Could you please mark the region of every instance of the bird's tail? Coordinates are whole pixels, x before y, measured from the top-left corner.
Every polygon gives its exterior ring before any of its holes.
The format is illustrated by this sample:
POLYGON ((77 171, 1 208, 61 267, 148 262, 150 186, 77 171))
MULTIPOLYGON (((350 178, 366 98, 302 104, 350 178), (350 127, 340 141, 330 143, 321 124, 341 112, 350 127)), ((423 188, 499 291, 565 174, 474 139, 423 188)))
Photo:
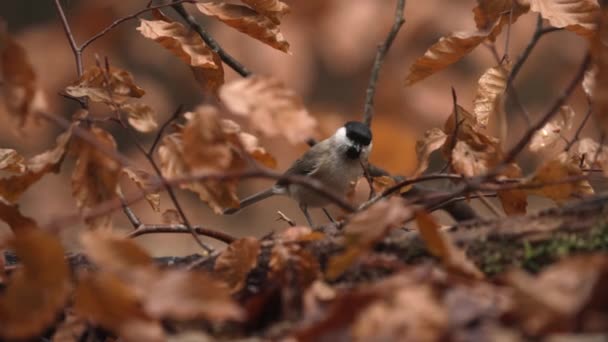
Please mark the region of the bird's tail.
POLYGON ((268 189, 260 192, 259 192, 244 199, 240 201, 240 208, 229 208, 224 210, 223 214, 228 215, 233 214, 250 205, 267 198, 277 194, 276 188, 272 187, 268 189))

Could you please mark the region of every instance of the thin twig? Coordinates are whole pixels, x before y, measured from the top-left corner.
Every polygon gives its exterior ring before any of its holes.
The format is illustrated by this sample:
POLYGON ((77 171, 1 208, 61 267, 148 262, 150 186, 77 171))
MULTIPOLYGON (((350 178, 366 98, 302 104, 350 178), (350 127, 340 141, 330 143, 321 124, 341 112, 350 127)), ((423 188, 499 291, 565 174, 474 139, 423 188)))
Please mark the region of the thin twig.
POLYGON ((360 164, 363 171, 364 178, 365 178, 368 184, 369 188, 369 194, 368 201, 376 195, 373 184, 373 179, 368 170, 366 163, 360 160, 360 164))
POLYGON ((460 126, 464 123, 465 119, 463 117, 462 121, 459 117, 459 113, 457 99, 457 95, 454 87, 451 87, 451 93, 453 102, 454 122, 454 131, 452 134, 448 148, 449 154, 445 166, 441 169, 440 173, 445 173, 451 165, 453 157, 452 156, 452 152, 457 144, 458 138, 458 134, 460 126))
POLYGON ((374 99, 379 73, 385 57, 389 50, 401 27, 406 22, 403 15, 406 0, 397 0, 393 25, 388 35, 383 43, 378 46, 367 89, 364 109, 363 122, 369 126, 371 126, 374 108, 374 99))
POLYGON ((592 107, 591 103, 588 103, 588 108, 586 113, 581 123, 578 127, 573 137, 567 144, 567 145, 564 150, 566 151, 566 152, 570 150, 573 145, 579 140, 580 136, 581 133, 592 113, 592 107))
POLYGON ((67 37, 76 62, 78 77, 82 75, 83 71, 82 56, 82 50, 78 46, 75 40, 75 38, 72 32, 66 16, 62 6, 59 0, 54 0, 55 6, 59 15, 61 19, 63 28, 65 33, 67 37))
MULTIPOLYGON (((173 225, 153 224, 144 224, 146 225, 141 225, 135 230, 126 235, 130 238, 133 238, 144 235, 162 233, 171 233, 190 234, 191 232, 187 226, 178 224, 173 225)), ((210 237, 223 242, 229 244, 236 240, 237 238, 217 230, 209 229, 199 226, 193 226, 192 228, 196 234, 203 236, 210 237)))
POLYGON ((295 227, 296 225, 296 224, 293 220, 288 217, 282 212, 280 211, 281 210, 277 211, 278 216, 276 220, 279 221, 283 221, 289 224, 291 227, 295 227))
POLYGON ((506 33, 505 44, 503 52, 503 55, 499 63, 501 65, 504 61, 508 61, 510 40, 511 35, 511 31, 513 20, 513 13, 516 5, 515 2, 512 2, 510 11, 509 12, 509 20, 506 33))
POLYGON ((497 217, 503 217, 503 215, 499 209, 491 202, 486 197, 484 194, 479 191, 475 191, 474 193, 485 207, 489 210, 497 217))
POLYGON ((141 221, 137 216, 130 208, 126 203, 122 195, 119 196, 122 204, 123 211, 134 228, 137 229, 142 225, 141 221))
POLYGON ((171 117, 163 123, 156 135, 153 142, 148 151, 147 154, 151 156, 154 154, 155 150, 161 139, 165 131, 170 124, 179 118, 183 110, 183 105, 180 104, 173 113, 171 117))
POLYGON ((237 60, 225 51, 221 47, 209 34, 201 25, 197 23, 196 19, 186 11, 183 5, 179 2, 174 2, 171 4, 174 9, 187 23, 203 40, 214 52, 218 54, 222 61, 243 77, 251 76, 252 72, 250 71, 237 60))

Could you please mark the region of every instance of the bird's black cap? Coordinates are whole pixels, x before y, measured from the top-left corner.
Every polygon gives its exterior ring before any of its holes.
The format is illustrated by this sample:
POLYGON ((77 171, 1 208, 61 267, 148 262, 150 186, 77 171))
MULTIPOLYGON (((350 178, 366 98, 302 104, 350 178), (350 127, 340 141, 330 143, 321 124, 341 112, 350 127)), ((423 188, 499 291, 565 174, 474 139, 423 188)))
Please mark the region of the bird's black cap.
POLYGON ((350 121, 345 123, 344 127, 346 128, 346 136, 354 142, 358 143, 362 145, 366 146, 370 144, 372 139, 372 135, 371 131, 367 125, 361 122, 355 121, 350 121))

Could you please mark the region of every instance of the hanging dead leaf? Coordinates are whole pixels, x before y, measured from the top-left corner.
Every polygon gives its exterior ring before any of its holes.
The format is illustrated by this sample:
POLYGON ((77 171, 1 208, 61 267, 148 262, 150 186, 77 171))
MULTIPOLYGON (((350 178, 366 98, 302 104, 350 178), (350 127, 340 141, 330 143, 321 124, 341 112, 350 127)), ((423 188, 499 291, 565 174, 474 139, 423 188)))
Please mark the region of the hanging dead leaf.
POLYGON ((582 84, 583 89, 589 99, 592 99, 595 86, 595 80, 597 76, 598 69, 595 65, 591 67, 585 72, 582 84))
POLYGON ((156 115, 151 107, 145 104, 139 103, 135 103, 131 104, 124 104, 120 106, 120 109, 127 114, 127 119, 130 125, 138 131, 146 133, 153 131, 158 127, 155 117, 156 115))
POLYGON ((25 163, 25 158, 16 151, 12 149, 8 149, 0 148, 0 170, 5 171, 16 173, 22 173, 26 171, 27 167, 25 163))
POLYGON ((608 149, 605 145, 600 149, 599 143, 591 138, 583 138, 574 143, 568 152, 568 156, 572 164, 584 169, 588 169, 596 167, 601 168, 606 176, 608 173, 608 149))
POLYGON ((143 310, 136 294, 130 287, 113 274, 104 272, 102 273, 88 274, 81 276, 75 292, 74 309, 77 315, 86 319, 93 324, 99 325, 113 332, 118 336, 128 341, 166 341, 164 333, 159 321, 152 318, 143 310))
POLYGON ((530 6, 530 10, 534 12, 540 13, 542 17, 548 20, 552 26, 560 28, 565 28, 578 34, 584 36, 591 36, 597 29, 597 20, 599 16, 599 3, 595 0, 526 0, 530 6))
POLYGON ((454 171, 467 177, 472 177, 487 174, 499 161, 498 155, 496 149, 491 146, 486 146, 479 149, 464 141, 458 141, 455 146, 452 152, 452 167, 454 171))
POLYGON ((221 282, 216 280, 205 274, 175 270, 164 272, 146 286, 144 294, 143 309, 153 317, 183 320, 206 319, 214 322, 236 321, 244 319, 242 310, 231 297, 229 289, 221 282))
POLYGON ((456 127, 458 127, 458 138, 462 140, 466 138, 466 134, 470 134, 470 131, 481 128, 476 116, 469 112, 457 103, 449 117, 446 120, 444 124, 444 132, 448 135, 453 135, 456 130, 456 127))
POLYGON ((109 67, 109 72, 104 68, 97 66, 91 66, 85 70, 83 74, 80 78, 65 89, 66 93, 74 97, 81 98, 87 98, 92 101, 97 102, 101 102, 112 105, 117 104, 121 104, 132 98, 141 98, 146 92, 136 85, 132 76, 126 71, 113 67, 109 67))
POLYGON ((458 32, 442 38, 425 52, 424 56, 419 58, 415 62, 410 68, 405 80, 406 87, 418 82, 458 61, 465 56, 481 43, 487 37, 486 33, 475 31, 477 32, 458 32))
POLYGON ((219 95, 224 104, 235 114, 248 117, 249 121, 255 129, 270 137, 282 135, 292 143, 304 142, 313 135, 316 124, 316 120, 309 115, 300 98, 280 81, 271 77, 253 76, 225 84, 220 90, 219 95))
POLYGON ((231 120, 221 120, 222 129, 228 136, 231 142, 236 146, 240 146, 254 159, 266 167, 271 168, 276 168, 277 164, 276 159, 262 147, 259 144, 259 139, 250 133, 243 132, 238 124, 231 120))
POLYGON ((479 78, 477 92, 474 102, 474 107, 473 112, 477 122, 480 126, 485 128, 488 124, 489 120, 492 116, 501 115, 497 112, 502 109, 501 100, 506 90, 507 85, 508 69, 503 65, 490 68, 479 78))
POLYGON ((523 4, 518 0, 477 0, 477 5, 473 10, 475 22, 478 29, 483 30, 490 29, 496 22, 499 19, 503 16, 516 18, 520 15, 528 11, 529 7, 523 4), (513 10, 514 14, 510 14, 511 10, 513 10))
POLYGON ((580 197, 594 194, 593 189, 587 180, 581 179, 568 182, 568 178, 575 178, 584 175, 578 165, 571 163, 568 158, 565 151, 556 158, 544 163, 535 173, 533 177, 527 183, 533 185, 538 185, 538 188, 528 190, 529 193, 549 198, 559 203, 563 202, 574 197, 580 197), (560 184, 550 184, 556 182, 560 184))
MULTIPOLYGON (((78 207, 82 210, 93 207, 98 204, 118 197, 116 191, 121 170, 121 165, 114 159, 107 155, 108 151, 116 151, 116 144, 112 135, 103 129, 97 127, 93 127, 88 131, 95 140, 95 145, 80 139, 76 140, 73 152, 77 159, 75 167, 72 175, 72 191, 78 207)), ((86 220, 87 224, 93 229, 107 228, 111 228, 111 215, 107 215, 86 220)))
POLYGON ((227 283, 232 293, 239 292, 246 284, 247 276, 251 270, 255 268, 258 263, 258 259, 261 249, 261 245, 259 239, 248 237, 233 241, 217 258, 214 267, 214 273, 221 279, 227 283))
POLYGON ((344 230, 347 240, 347 248, 342 254, 338 254, 330 258, 326 272, 326 277, 331 280, 338 278, 342 274, 357 261, 360 256, 370 250, 376 242, 383 238, 390 230, 397 227, 404 221, 412 215, 411 208, 409 208, 401 197, 390 197, 392 198, 376 203, 369 208, 354 215, 345 226, 344 230))
MULTIPOLYGON (((156 178, 147 172, 143 170, 139 169, 134 169, 127 167, 121 169, 123 173, 127 175, 142 191, 148 192, 156 182, 156 178)), ((157 191, 153 191, 155 192, 145 194, 145 198, 155 212, 160 212, 160 193, 157 191)))
POLYGON ((56 146, 52 149, 44 152, 29 159, 25 164, 25 171, 17 175, 12 176, 0 179, 0 197, 7 201, 12 203, 16 202, 25 191, 32 185, 48 173, 54 172, 58 172, 65 155, 67 146, 71 139, 72 135, 72 128, 70 127, 67 131, 58 136, 56 140, 56 146))
POLYGON ((172 21, 167 17, 157 14, 158 20, 149 21, 151 20, 140 19, 140 25, 137 29, 144 37, 151 39, 158 43, 190 66, 196 79, 203 89, 217 93, 217 90, 224 81, 224 72, 221 60, 217 54, 207 46, 199 35, 195 31, 187 29, 182 23, 172 21))
POLYGON ((440 226, 431 215, 423 211, 417 211, 415 215, 420 234, 431 254, 441 259, 443 264, 448 268, 463 274, 479 279, 484 278, 483 274, 471 260, 469 260, 464 251, 457 247, 451 240, 449 236, 440 230, 440 226))
MULTIPOLYGON (((23 218, 9 223, 16 236, 10 242, 21 262, 22 267, 16 270, 0 296, 0 322, 2 322, 1 337, 9 340, 26 339, 40 335, 44 331, 55 321, 57 315, 63 308, 67 300, 70 288, 70 271, 64 259, 64 251, 62 245, 56 237, 39 229, 31 219, 23 218)), ((21 215, 17 211, 14 215, 21 215)))
POLYGON ((242 2, 253 8, 257 12, 262 14, 266 16, 274 22, 278 24, 283 16, 289 13, 290 9, 288 5, 283 2, 279 0, 242 0, 242 2))
POLYGON ((102 269, 119 274, 132 272, 139 268, 154 268, 153 260, 147 252, 139 246, 132 240, 117 236, 107 231, 89 231, 81 234, 81 242, 86 254, 90 259, 93 262, 102 269))
POLYGON ((24 48, 8 34, 5 22, 0 20, 0 73, 2 76, 2 86, 0 86, 0 94, 2 94, 5 106, 12 119, 15 119, 19 127, 22 128, 35 111, 46 111, 48 106, 44 92, 38 88, 37 77, 24 48))
POLYGON ((289 44, 284 37, 279 28, 278 23, 273 22, 270 18, 260 14, 248 7, 239 5, 224 3, 215 3, 200 3, 195 6, 204 14, 216 18, 231 27, 276 49, 289 53, 289 44))
POLYGON ((423 173, 428 168, 429 164, 429 159, 432 153, 437 150, 441 148, 446 143, 447 136, 441 129, 437 128, 432 128, 434 129, 427 130, 423 139, 416 142, 416 150, 419 166, 413 175, 419 175, 423 173))
MULTIPOLYGON (((512 215, 525 214, 527 206, 527 193, 523 190, 514 189, 510 190, 499 190, 497 194, 504 211, 508 215, 512 215)), ((521 169, 516 163, 512 163, 507 165, 501 175, 496 178, 503 180, 505 179, 522 178, 522 173, 521 169)))
POLYGON ((557 116, 535 133, 529 145, 529 150, 533 152, 538 152, 544 150, 553 146, 564 134, 568 130, 572 127, 572 122, 576 112, 569 106, 566 105, 561 107, 557 116))

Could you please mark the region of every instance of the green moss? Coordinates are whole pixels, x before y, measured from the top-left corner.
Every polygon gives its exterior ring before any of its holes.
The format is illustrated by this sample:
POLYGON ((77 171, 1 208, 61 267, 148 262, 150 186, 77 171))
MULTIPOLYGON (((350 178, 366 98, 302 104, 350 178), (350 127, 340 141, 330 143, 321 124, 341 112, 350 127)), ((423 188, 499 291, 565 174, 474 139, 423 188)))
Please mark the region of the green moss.
POLYGON ((532 272, 537 272, 560 258, 570 254, 603 251, 608 251, 608 223, 604 222, 586 232, 563 232, 553 233, 550 238, 540 241, 533 241, 509 239, 494 239, 475 242, 467 250, 469 256, 473 258, 483 271, 489 275, 495 275, 510 267, 521 267, 532 272))

